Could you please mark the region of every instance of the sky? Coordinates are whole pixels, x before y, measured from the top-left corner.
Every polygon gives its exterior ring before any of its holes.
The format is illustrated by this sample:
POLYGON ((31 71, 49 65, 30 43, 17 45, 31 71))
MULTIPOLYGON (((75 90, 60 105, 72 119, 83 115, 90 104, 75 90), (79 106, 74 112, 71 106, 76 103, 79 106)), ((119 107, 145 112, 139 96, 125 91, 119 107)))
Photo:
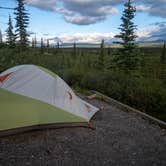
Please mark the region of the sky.
MULTIPOLYGON (((128 0, 24 0, 26 9, 30 15, 30 23, 28 29, 31 35, 30 38, 32 38, 36 35, 38 39, 42 37, 49 39, 53 41, 59 40, 65 43, 79 42, 82 43, 100 43, 103 38, 106 42, 110 42, 115 41, 114 36, 119 33, 119 27, 121 23, 121 19, 122 13, 124 9, 124 3, 128 0)), ((131 0, 136 8, 137 10, 136 15, 133 21, 137 25, 137 29, 136 33, 139 41, 149 41, 166 40, 166 0, 131 0)), ((14 20, 15 16, 12 10, 8 10, 0 9, 0 28, 5 39, 5 30, 7 27, 8 17, 10 13, 13 20, 13 24, 15 24, 14 20)), ((17 6, 16 0, 0 0, 0 6, 13 8, 17 6)))

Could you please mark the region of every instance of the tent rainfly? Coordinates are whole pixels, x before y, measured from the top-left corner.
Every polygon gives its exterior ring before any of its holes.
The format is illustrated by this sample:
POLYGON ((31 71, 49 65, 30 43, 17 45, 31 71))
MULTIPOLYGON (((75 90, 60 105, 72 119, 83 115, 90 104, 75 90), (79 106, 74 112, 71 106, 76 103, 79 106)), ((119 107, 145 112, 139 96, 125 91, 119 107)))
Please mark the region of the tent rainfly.
POLYGON ((12 68, 5 71, 0 74, 0 135, 6 135, 24 131, 34 129, 56 127, 54 128, 63 126, 65 127, 72 126, 86 126, 92 117, 99 109, 84 101, 75 95, 71 88, 56 74, 42 67, 37 66, 33 65, 21 65, 12 68))

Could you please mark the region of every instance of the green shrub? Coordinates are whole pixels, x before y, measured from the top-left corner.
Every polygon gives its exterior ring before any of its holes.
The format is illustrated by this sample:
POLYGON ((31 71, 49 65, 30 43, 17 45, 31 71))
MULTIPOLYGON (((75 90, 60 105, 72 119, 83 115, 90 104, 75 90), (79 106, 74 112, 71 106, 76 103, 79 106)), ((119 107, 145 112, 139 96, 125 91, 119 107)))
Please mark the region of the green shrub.
POLYGON ((22 52, 18 48, 12 49, 5 47, 0 47, 0 72, 6 69, 19 64, 33 64, 42 66, 47 68, 51 70, 59 75, 71 86, 75 86, 80 87, 86 89, 96 90, 122 102, 141 110, 142 111, 161 119, 166 121, 166 75, 165 73, 166 69, 166 65, 161 65, 160 60, 160 54, 161 50, 157 48, 147 48, 142 49, 143 55, 144 55, 142 64, 141 69, 138 69, 129 75, 126 72, 114 70, 114 66, 112 61, 113 57, 112 57, 115 50, 117 49, 111 50, 111 54, 105 55, 106 66, 106 70, 100 70, 96 69, 96 64, 98 56, 99 49, 95 48, 79 49, 77 50, 78 54, 75 58, 71 55, 72 49, 68 48, 64 49, 58 49, 58 52, 56 49, 50 48, 49 53, 44 50, 42 54, 40 48, 34 49, 30 48, 22 52))

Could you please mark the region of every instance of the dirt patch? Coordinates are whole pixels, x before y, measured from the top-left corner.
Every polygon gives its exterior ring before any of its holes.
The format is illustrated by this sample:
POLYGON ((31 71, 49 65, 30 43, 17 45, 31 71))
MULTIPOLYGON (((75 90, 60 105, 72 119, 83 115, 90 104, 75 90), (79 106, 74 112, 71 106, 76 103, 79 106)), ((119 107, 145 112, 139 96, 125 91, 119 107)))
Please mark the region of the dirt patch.
POLYGON ((51 130, 35 131, 25 133, 0 139, 0 166, 50 166, 76 166, 133 166, 131 165, 140 166, 166 166, 166 131, 133 113, 124 112, 104 102, 96 100, 90 100, 89 102, 98 107, 103 109, 95 115, 91 122, 96 129, 95 131, 87 128, 71 128, 51 130))

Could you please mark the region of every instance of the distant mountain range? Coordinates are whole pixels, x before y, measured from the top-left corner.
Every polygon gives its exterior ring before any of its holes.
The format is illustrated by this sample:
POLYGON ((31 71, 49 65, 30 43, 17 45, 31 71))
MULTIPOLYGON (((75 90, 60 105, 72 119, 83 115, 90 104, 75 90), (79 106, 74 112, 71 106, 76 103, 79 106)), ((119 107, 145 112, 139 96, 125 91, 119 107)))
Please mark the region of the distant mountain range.
MULTIPOLYGON (((76 46, 79 47, 99 47, 100 45, 101 44, 91 43, 76 43, 76 46)), ((73 43, 61 43, 61 45, 59 46, 64 47, 72 47, 73 45, 73 43)))
MULTIPOLYGON (((154 41, 138 41, 137 43, 142 47, 161 47, 163 42, 166 42, 166 39, 165 41, 161 40, 158 40, 154 41)), ((100 43, 76 43, 76 47, 83 48, 96 48, 100 47, 100 43)), ((73 47, 73 44, 75 43, 63 43, 61 40, 59 43, 60 47, 67 48, 73 47)), ((105 42, 105 46, 108 47, 117 47, 121 46, 117 43, 111 42, 106 41, 108 42, 105 42)), ((50 47, 51 45, 52 47, 57 45, 57 42, 53 42, 55 43, 50 43, 50 47)), ((37 46, 40 47, 40 42, 37 42, 37 46)))
MULTIPOLYGON (((145 46, 149 47, 147 46, 156 47, 161 47, 164 41, 165 43, 166 41, 158 40, 156 41, 151 41, 145 42, 145 41, 143 42, 139 41, 138 44, 142 47, 147 47, 145 46)), ((88 48, 86 47, 90 48, 92 47, 95 48, 100 47, 100 43, 76 43, 76 46, 79 47, 84 47, 88 48)), ((73 47, 73 43, 61 43, 60 47, 73 47)), ((117 46, 118 48, 119 44, 113 43, 105 43, 106 47, 115 47, 117 46)))

